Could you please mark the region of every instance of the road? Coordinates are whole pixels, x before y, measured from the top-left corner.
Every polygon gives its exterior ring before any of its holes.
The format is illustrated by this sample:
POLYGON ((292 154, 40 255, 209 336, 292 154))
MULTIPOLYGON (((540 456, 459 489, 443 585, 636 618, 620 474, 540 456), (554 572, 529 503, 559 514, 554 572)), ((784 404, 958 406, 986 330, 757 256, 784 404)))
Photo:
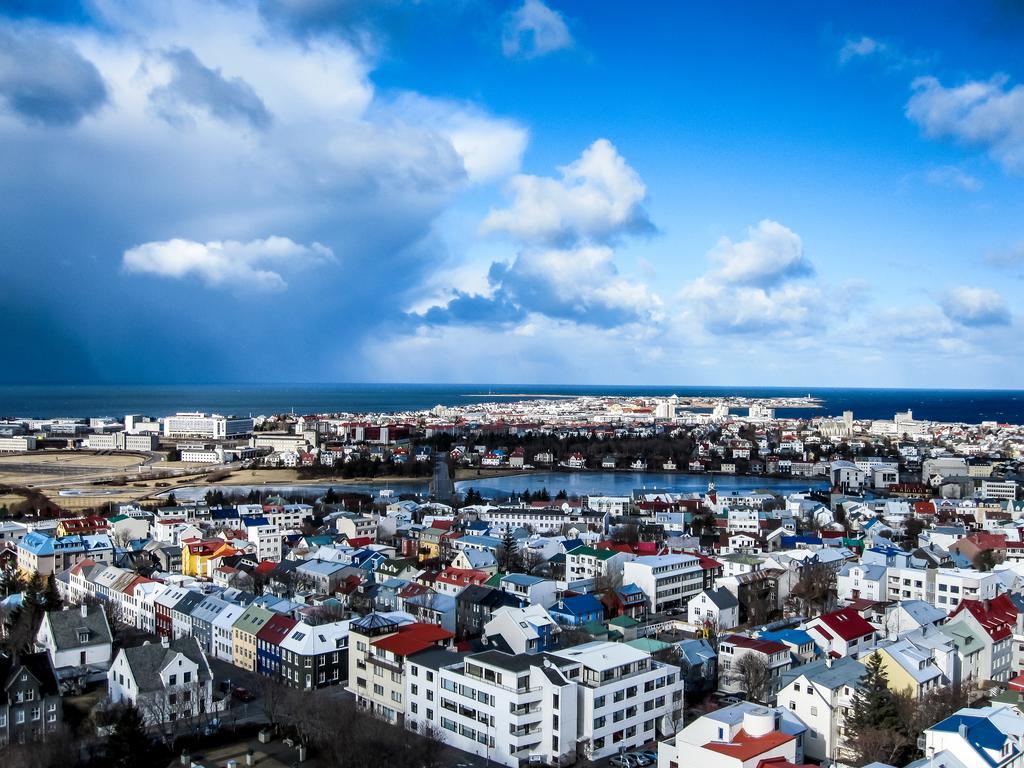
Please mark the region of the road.
POLYGON ((434 471, 430 486, 431 495, 441 502, 448 502, 453 498, 454 492, 454 484, 451 478, 447 456, 442 454, 438 454, 435 459, 434 466, 434 471))

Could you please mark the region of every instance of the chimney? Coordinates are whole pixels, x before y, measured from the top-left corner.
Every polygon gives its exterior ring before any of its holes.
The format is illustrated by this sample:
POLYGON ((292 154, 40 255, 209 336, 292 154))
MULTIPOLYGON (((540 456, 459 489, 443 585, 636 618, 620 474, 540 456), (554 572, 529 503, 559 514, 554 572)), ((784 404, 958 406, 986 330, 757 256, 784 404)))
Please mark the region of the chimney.
POLYGON ((80 606, 80 612, 82 618, 88 618, 88 605, 83 602, 80 606))
POLYGON ((966 738, 968 734, 968 728, 965 723, 961 723, 958 728, 958 732, 961 737, 966 738))
POLYGON ((160 640, 161 644, 164 648, 169 648, 170 642, 170 638, 166 636, 161 636, 160 640))
POLYGON ((827 668, 832 668, 833 663, 833 659, 830 654, 825 657, 825 663, 827 668))

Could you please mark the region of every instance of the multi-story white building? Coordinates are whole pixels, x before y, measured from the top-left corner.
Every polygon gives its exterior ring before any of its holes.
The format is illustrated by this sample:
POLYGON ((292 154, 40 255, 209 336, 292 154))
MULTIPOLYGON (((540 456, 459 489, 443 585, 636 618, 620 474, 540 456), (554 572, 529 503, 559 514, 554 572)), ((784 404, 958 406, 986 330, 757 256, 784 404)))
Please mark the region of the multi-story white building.
POLYGON ((631 499, 627 496, 589 496, 587 499, 587 506, 592 510, 599 513, 620 516, 628 514, 631 504, 631 499))
POLYGON ((931 603, 935 601, 935 589, 936 569, 891 566, 887 568, 886 583, 886 599, 890 601, 911 600, 920 600, 931 603))
POLYGON ((446 743, 460 750, 482 756, 495 763, 517 768, 535 754, 545 765, 569 765, 576 761, 578 715, 575 677, 580 675, 580 664, 543 655, 515 655, 492 650, 467 656, 432 650, 412 656, 407 663, 405 725, 412 730, 422 732, 429 725, 435 726, 446 743))
POLYGON ((254 423, 252 418, 247 418, 197 412, 180 412, 174 415, 165 417, 163 421, 163 435, 169 438, 197 438, 215 440, 221 440, 244 437, 252 433, 254 423))
POLYGON ((1001 480, 983 479, 980 484, 979 494, 982 498, 991 499, 1007 500, 1011 501, 1016 499, 1018 485, 1015 481, 1007 480, 1001 480))
POLYGON ((854 694, 866 671, 862 663, 849 656, 834 660, 828 658, 794 668, 784 673, 781 690, 778 695, 778 705, 794 713, 807 727, 804 742, 805 755, 819 761, 840 761, 847 756, 847 745, 843 736, 845 714, 852 705, 854 694))
POLYGON ((551 656, 579 663, 581 668, 577 679, 571 670, 567 673, 576 681, 577 707, 577 739, 584 744, 584 755, 592 760, 598 760, 624 751, 638 748, 661 736, 666 737, 673 735, 682 722, 684 684, 678 667, 653 660, 646 652, 621 643, 597 641, 554 652, 551 656))
POLYGON ((934 599, 929 602, 948 612, 955 610, 962 600, 991 600, 997 597, 1001 582, 997 573, 980 571, 971 569, 940 568, 935 570, 935 584, 934 599))
POLYGON ((686 554, 669 555, 641 556, 623 564, 623 584, 634 584, 644 592, 648 599, 652 612, 656 613, 671 608, 681 608, 694 596, 703 590, 703 572, 697 556, 686 554))

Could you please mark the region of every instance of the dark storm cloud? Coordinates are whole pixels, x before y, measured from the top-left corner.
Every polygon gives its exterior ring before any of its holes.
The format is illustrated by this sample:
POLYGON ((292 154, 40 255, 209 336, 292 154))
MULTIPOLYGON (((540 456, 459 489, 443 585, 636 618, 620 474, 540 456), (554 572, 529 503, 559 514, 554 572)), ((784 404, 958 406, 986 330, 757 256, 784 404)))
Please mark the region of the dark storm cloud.
POLYGON ((182 107, 192 107, 200 109, 225 122, 244 122, 257 129, 265 129, 271 123, 271 115, 266 106, 249 83, 239 77, 225 78, 219 70, 205 66, 190 49, 177 48, 164 53, 164 59, 174 69, 170 83, 154 89, 150 94, 150 100, 162 118, 173 124, 188 120, 182 107))
POLYGON ((99 110, 107 100, 107 88, 98 70, 71 45, 30 33, 0 29, 0 99, 25 122, 54 126, 71 126, 99 110))

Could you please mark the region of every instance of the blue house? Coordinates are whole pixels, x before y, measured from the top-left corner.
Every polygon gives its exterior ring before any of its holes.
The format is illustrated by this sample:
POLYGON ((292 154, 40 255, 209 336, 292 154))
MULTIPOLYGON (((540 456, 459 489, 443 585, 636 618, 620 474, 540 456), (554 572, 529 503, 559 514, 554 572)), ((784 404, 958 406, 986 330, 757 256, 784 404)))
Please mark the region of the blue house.
POLYGON ((603 617, 603 606, 593 595, 587 594, 561 599, 548 610, 554 620, 560 624, 571 626, 581 626, 592 621, 600 621, 603 617))

